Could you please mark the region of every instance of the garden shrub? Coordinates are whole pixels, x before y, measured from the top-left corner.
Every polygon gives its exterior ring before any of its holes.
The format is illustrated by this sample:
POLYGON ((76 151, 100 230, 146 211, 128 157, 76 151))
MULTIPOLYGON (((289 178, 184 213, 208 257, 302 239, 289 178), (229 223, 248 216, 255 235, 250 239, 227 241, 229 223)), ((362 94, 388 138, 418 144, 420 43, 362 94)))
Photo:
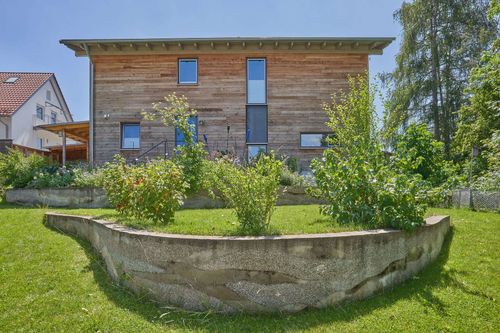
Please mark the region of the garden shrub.
POLYGON ((292 171, 286 167, 284 167, 280 176, 280 185, 285 186, 295 186, 300 187, 304 186, 305 180, 304 182, 304 178, 297 173, 292 171))
POLYGON ((195 137, 194 125, 189 122, 190 118, 196 116, 197 112, 195 109, 191 108, 185 96, 178 96, 174 93, 164 97, 164 101, 152 104, 152 109, 142 113, 146 120, 154 120, 159 119, 167 127, 173 127, 178 129, 183 135, 185 141, 184 145, 176 148, 175 162, 183 169, 183 173, 184 180, 189 185, 188 194, 196 193, 201 189, 204 177, 204 173, 203 169, 204 165, 203 161, 206 156, 203 143, 199 142, 197 137, 195 137))
POLYGON ((445 164, 447 163, 444 157, 444 143, 434 139, 432 133, 428 131, 426 124, 413 124, 405 129, 404 133, 397 136, 392 160, 393 166, 403 172, 411 174, 420 174, 423 180, 429 181, 432 186, 438 186, 445 182, 447 178, 445 171, 445 164))
POLYGON ((368 228, 390 227, 407 230, 413 230, 424 223, 423 217, 425 210, 425 193, 419 187, 420 176, 401 173, 391 168, 379 142, 379 133, 376 126, 375 110, 373 100, 375 91, 369 86, 366 74, 355 77, 349 77, 349 93, 341 92, 337 95, 332 96, 332 103, 322 105, 329 117, 327 124, 335 134, 327 139, 331 147, 325 150, 322 158, 313 160, 311 166, 316 179, 317 188, 314 192, 328 202, 321 207, 321 212, 330 216, 339 223, 361 225, 368 228))
POLYGON ((120 213, 138 218, 148 219, 156 223, 168 223, 173 219, 175 211, 179 209, 183 202, 188 185, 184 180, 182 173, 182 169, 172 161, 161 159, 151 161, 144 165, 137 165, 131 166, 127 165, 122 157, 117 156, 113 163, 107 163, 103 168, 102 182, 109 201, 120 213))
POLYGON ((103 178, 103 174, 102 169, 98 168, 90 169, 92 168, 78 168, 73 170, 74 174, 74 178, 72 186, 80 188, 97 188, 102 186, 103 178))
POLYGON ((57 188, 68 187, 73 185, 74 179, 74 175, 73 171, 64 167, 52 166, 41 168, 39 172, 33 176, 32 180, 28 183, 26 187, 31 188, 35 188, 39 189, 46 188, 57 188))
POLYGON ((39 155, 33 154, 26 156, 20 151, 16 149, 12 149, 8 148, 8 152, 0 155, 0 187, 7 187, 22 188, 26 187, 39 172, 44 167, 48 165, 48 159, 39 155))
POLYGON ((474 181, 472 185, 473 188, 478 190, 485 191, 500 191, 500 130, 496 130, 498 131, 493 132, 491 139, 485 140, 486 142, 484 145, 486 149, 484 154, 487 162, 487 166, 484 172, 479 175, 474 181))
POLYGON ((278 160, 272 155, 260 155, 252 164, 244 167, 233 164, 230 160, 224 158, 214 161, 210 161, 212 168, 211 178, 212 189, 220 195, 233 209, 240 224, 240 229, 243 234, 260 234, 266 231, 269 225, 271 218, 278 196, 280 175, 283 167, 283 162, 278 160))

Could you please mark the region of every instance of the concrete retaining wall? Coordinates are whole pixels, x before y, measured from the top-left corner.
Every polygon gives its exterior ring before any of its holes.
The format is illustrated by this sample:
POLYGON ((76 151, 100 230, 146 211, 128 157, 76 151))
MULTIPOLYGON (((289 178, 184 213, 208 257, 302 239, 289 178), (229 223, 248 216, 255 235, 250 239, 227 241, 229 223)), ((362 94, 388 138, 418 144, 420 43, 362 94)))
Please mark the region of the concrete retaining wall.
POLYGON ((321 308, 347 300, 360 299, 401 282, 415 274, 437 257, 450 226, 450 217, 434 217, 427 219, 427 224, 411 234, 395 230, 380 230, 309 235, 252 237, 218 237, 165 234, 134 230, 118 224, 85 217, 48 213, 46 217, 46 225, 89 241, 102 256, 111 277, 136 292, 147 291, 158 302, 196 311, 211 310, 229 313, 238 311, 255 312, 295 312, 307 308, 321 308))
POLYGON ((108 205, 106 194, 104 190, 96 188, 48 188, 44 189, 11 189, 6 191, 6 202, 13 203, 29 206, 46 206, 57 207, 80 208, 102 208, 108 205))
MULTIPOLYGON (((97 188, 48 188, 44 189, 11 189, 6 191, 6 202, 30 206, 46 206, 57 207, 80 208, 104 208, 109 206, 107 200, 105 191, 97 188)), ((303 188, 288 188, 284 191, 282 188, 277 205, 289 205, 316 204, 322 202, 319 200, 306 195, 303 188)), ((206 194, 201 193, 188 198, 184 201, 183 208, 220 208, 225 207, 224 201, 217 199, 212 199, 206 194)))

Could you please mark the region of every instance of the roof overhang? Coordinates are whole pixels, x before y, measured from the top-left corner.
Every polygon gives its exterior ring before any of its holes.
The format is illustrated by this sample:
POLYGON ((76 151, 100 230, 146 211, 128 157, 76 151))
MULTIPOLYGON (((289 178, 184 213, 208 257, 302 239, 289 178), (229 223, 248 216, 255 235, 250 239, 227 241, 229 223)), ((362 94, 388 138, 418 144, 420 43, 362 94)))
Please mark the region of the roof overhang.
POLYGON ((184 53, 191 54, 214 53, 255 53, 286 52, 307 53, 315 52, 322 53, 350 53, 373 54, 382 54, 384 48, 396 39, 392 37, 275 37, 264 37, 260 38, 254 37, 247 38, 243 37, 235 37, 233 38, 185 38, 181 39, 173 38, 131 39, 64 39, 59 42, 75 52, 75 56, 113 55, 134 54, 180 54, 184 53))
POLYGON ((87 143, 89 139, 89 121, 81 121, 77 122, 72 122, 51 124, 47 124, 35 126, 35 129, 42 129, 53 133, 58 134, 64 130, 65 134, 67 137, 80 142, 87 143))

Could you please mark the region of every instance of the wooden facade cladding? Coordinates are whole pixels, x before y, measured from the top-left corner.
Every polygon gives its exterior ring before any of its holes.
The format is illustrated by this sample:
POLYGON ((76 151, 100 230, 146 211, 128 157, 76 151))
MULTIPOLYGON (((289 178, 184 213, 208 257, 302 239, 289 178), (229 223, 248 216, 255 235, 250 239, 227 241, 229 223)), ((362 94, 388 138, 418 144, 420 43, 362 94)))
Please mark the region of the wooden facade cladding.
POLYGON ((128 157, 136 155, 166 138, 172 145, 175 140, 174 128, 165 129, 159 122, 143 121, 141 111, 150 108, 151 104, 174 92, 187 97, 191 106, 198 110, 198 133, 201 140, 204 133, 211 148, 226 148, 227 126, 231 126, 227 145, 241 155, 245 154, 246 106, 246 61, 248 57, 267 58, 268 133, 269 150, 299 158, 303 165, 321 153, 321 149, 300 149, 300 132, 324 132, 329 130, 324 124, 327 118, 321 108, 322 103, 330 100, 330 95, 336 91, 347 88, 347 76, 365 72, 368 68, 368 54, 350 53, 263 53, 182 54, 142 55, 92 55, 94 67, 94 160, 98 164, 111 160, 114 154, 121 153, 128 157), (141 151, 120 150, 120 123, 141 122, 141 151), (177 80, 177 66, 179 58, 198 58, 198 85, 178 85, 177 80))

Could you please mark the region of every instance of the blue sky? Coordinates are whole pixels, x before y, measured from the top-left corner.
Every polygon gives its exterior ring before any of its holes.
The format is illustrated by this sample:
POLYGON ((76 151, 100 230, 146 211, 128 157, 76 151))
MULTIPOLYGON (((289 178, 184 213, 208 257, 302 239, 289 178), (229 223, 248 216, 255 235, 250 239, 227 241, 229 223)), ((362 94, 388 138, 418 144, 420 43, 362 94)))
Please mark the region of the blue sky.
POLYGON ((58 43, 59 39, 88 38, 205 37, 316 36, 326 36, 353 37, 358 36, 397 37, 396 41, 386 49, 384 55, 370 57, 370 75, 394 69, 395 57, 399 47, 400 27, 393 19, 393 12, 401 5, 401 1, 389 0, 380 1, 366 0, 248 0, 244 1, 230 0, 154 0, 130 1, 84 0, 80 1, 62 0, 0 0, 0 71, 21 71, 54 72, 69 106, 76 120, 88 119, 88 59, 76 58, 71 50, 58 43))

